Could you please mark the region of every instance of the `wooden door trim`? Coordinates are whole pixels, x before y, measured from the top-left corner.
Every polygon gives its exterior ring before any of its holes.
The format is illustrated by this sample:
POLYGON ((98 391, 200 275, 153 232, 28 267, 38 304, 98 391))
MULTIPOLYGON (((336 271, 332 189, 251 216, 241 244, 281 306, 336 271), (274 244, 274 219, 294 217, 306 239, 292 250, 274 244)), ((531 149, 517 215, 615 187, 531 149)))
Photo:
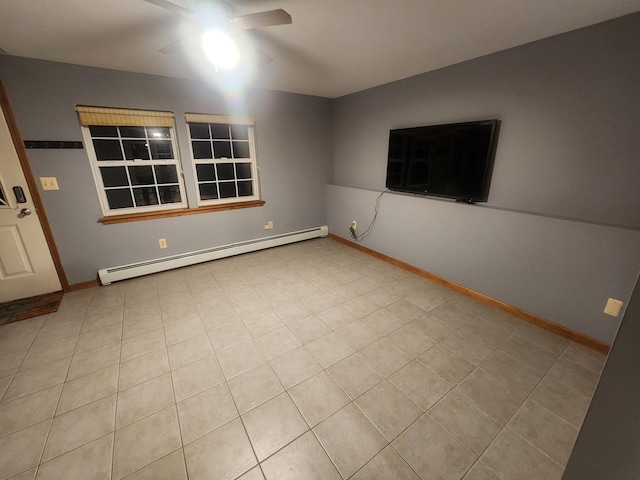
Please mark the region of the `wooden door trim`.
POLYGON ((65 292, 69 291, 69 284, 63 268, 59 252, 55 243, 52 231, 46 215, 43 203, 39 193, 33 172, 30 166, 24 145, 3 84, 0 79, 0 103, 17 154, 34 204, 38 215, 39 220, 45 236, 52 259, 62 287, 65 292))

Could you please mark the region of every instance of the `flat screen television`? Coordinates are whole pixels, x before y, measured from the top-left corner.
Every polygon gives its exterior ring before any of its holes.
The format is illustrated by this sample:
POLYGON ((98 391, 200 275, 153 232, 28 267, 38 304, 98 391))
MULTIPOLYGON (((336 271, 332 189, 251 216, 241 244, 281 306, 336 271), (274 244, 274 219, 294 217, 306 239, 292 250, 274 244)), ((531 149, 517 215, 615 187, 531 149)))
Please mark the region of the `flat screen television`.
POLYGON ((389 140, 386 186, 389 190, 450 198, 466 203, 487 202, 497 140, 499 121, 494 119, 480 121, 396 129, 390 131, 389 140))

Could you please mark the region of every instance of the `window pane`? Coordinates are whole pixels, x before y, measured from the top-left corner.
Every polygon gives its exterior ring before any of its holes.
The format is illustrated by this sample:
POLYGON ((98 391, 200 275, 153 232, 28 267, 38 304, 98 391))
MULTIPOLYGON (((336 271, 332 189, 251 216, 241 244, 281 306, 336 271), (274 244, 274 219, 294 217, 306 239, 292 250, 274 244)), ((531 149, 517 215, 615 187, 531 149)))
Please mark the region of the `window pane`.
POLYGON ((248 127, 245 125, 231 125, 231 135, 234 140, 248 140, 248 127))
POLYGON ((141 187, 133 189, 134 198, 135 198, 136 206, 156 205, 159 204, 155 187, 141 187))
POLYGON ((110 209, 129 208, 134 206, 130 191, 129 189, 115 189, 113 190, 106 190, 106 194, 108 203, 110 209))
POLYGON ((177 170, 175 166, 171 165, 155 165, 154 168, 156 176, 156 180, 158 184, 171 183, 178 183, 177 170))
POLYGON ((131 180, 131 185, 152 185, 156 182, 154 182, 152 167, 150 166, 143 166, 139 167, 138 166, 134 167, 129 167, 129 173, 131 180))
MULTIPOLYGON (((159 126, 136 126, 116 125, 102 126, 95 125, 82 128, 90 133, 93 147, 90 157, 94 167, 98 169, 102 181, 98 180, 100 192, 106 199, 104 207, 106 216, 110 213, 119 213, 118 209, 126 211, 134 211, 141 207, 147 210, 159 210, 162 203, 170 206, 186 204, 183 191, 182 178, 173 144, 174 132, 171 127, 159 126)), ((208 140, 208 160, 212 159, 213 149, 208 140)), ((209 125, 204 123, 204 128, 208 137, 209 125)), ((215 171, 215 165, 209 168, 215 171)))
POLYGON ((212 137, 214 139, 230 139, 229 128, 229 124, 210 124, 212 137))
POLYGON ((238 196, 252 196, 253 194, 253 182, 251 181, 239 181, 237 185, 238 189, 238 196))
POLYGON ((231 151, 231 146, 230 142, 214 141, 213 143, 215 155, 214 159, 215 158, 232 158, 231 151))
POLYGON ((216 179, 215 172, 213 164, 196 164, 197 180, 200 181, 215 181, 216 179))
POLYGON ((199 184, 200 196, 201 200, 207 200, 218 199, 217 187, 215 183, 208 183, 204 184, 199 184))
POLYGON ((100 167, 100 171, 103 181, 104 187, 128 186, 129 184, 126 172, 125 167, 100 167))
POLYGON ((136 138, 140 138, 145 139, 145 127, 137 127, 121 126, 119 128, 121 137, 136 138))
POLYGON ((191 139, 210 139, 209 132, 209 125, 205 123, 191 123, 189 124, 191 139))
POLYGON ((94 139, 93 141, 94 149, 96 153, 96 157, 98 161, 107 160, 123 160, 121 147, 120 146, 120 142, 117 140, 102 140, 94 139))
POLYGON ((248 142, 233 142, 233 148, 234 158, 250 158, 249 144, 248 142))
POLYGON ((253 197, 257 196, 258 187, 256 175, 255 153, 253 149, 254 130, 250 125, 224 123, 226 117, 220 117, 220 123, 188 123, 192 141, 193 162, 197 185, 200 195, 200 200, 214 202, 215 200, 253 197))
POLYGON ((89 130, 92 137, 118 137, 117 127, 113 126, 89 126, 89 130))
POLYGON ((162 204, 177 203, 181 202, 180 190, 178 184, 173 186, 162 186, 158 187, 160 198, 162 204))
POLYGON ((173 154, 171 142, 166 140, 150 140, 149 142, 151 153, 151 159, 174 159, 173 154))
POLYGON ((235 182, 220 182, 219 184, 220 198, 227 198, 236 197, 236 189, 235 182))
POLYGON ((170 129, 167 127, 146 127, 147 131, 147 136, 151 139, 167 139, 171 138, 170 135, 170 129))
POLYGON ((130 160, 139 159, 145 160, 149 160, 149 153, 146 144, 146 140, 123 140, 123 145, 125 153, 126 159, 130 160))
POLYGON ((208 141, 192 141, 193 154, 195 159, 209 159, 213 158, 211 147, 211 143, 208 141))
POLYGON ((221 164, 216 164, 217 174, 219 180, 231 180, 235 179, 234 168, 233 164, 229 163, 219 163, 221 164))
POLYGON ((252 178, 251 169, 251 163, 237 163, 235 164, 236 170, 236 178, 241 179, 248 179, 252 178))

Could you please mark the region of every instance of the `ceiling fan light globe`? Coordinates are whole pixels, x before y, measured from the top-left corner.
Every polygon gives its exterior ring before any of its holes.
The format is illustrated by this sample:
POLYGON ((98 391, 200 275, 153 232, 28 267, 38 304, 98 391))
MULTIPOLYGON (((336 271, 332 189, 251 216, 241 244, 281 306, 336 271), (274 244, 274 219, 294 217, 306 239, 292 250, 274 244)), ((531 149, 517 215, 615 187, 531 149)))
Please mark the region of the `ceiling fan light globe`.
POLYGON ((202 47, 207 59, 217 67, 226 70, 230 70, 234 68, 238 65, 240 58, 239 50, 236 44, 230 36, 223 32, 218 30, 207 30, 202 37, 202 47))

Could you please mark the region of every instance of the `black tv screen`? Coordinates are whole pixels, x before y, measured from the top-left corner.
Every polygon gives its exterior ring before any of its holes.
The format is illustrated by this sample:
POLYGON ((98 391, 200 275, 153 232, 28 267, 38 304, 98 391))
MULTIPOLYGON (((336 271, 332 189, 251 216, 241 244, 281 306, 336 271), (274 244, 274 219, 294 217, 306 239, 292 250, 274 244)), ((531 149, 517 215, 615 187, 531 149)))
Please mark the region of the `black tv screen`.
POLYGON ((494 119, 480 121, 418 127, 390 130, 389 141, 386 187, 391 190, 444 197, 471 203, 487 201, 495 151, 499 121, 494 119))

